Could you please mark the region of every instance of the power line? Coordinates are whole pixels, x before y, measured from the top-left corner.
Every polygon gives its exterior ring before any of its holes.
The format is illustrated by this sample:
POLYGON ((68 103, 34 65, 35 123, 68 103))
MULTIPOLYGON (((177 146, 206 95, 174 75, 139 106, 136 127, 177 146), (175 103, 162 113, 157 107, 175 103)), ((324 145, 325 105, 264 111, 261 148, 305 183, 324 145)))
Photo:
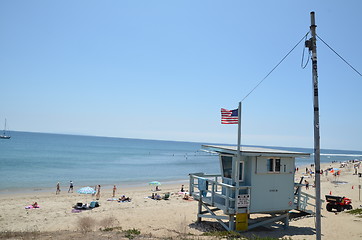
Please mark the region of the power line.
POLYGON ((242 102, 257 88, 258 88, 258 87, 269 75, 281 64, 289 55, 300 43, 301 42, 302 42, 309 33, 309 32, 304 35, 303 36, 293 48, 282 58, 279 62, 265 77, 250 91, 241 101, 242 102))
MULTIPOLYGON (((309 52, 307 60, 304 66, 303 62, 304 64, 305 49, 307 48, 303 48, 303 50, 301 64, 302 69, 305 69, 309 62, 309 60, 311 55, 311 51, 307 51, 309 52)), ((306 34, 305 37, 305 43, 307 40, 307 35, 309 34, 306 34)))
POLYGON ((340 58, 350 67, 359 75, 362 77, 362 74, 357 70, 350 64, 340 55, 331 47, 318 35, 317 34, 318 39, 319 39, 331 50, 340 58))

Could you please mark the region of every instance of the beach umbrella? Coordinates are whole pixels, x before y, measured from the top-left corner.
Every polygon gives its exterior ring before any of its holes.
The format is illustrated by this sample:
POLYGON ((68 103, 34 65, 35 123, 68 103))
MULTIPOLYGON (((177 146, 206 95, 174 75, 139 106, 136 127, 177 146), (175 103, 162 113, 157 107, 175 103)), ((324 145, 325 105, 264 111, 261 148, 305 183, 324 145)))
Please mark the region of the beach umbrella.
POLYGON ((161 184, 161 183, 157 181, 156 181, 149 182, 149 185, 158 186, 162 185, 161 184))
POLYGON ((332 173, 340 171, 340 169, 338 168, 333 168, 329 171, 332 173))
POLYGON ((80 194, 94 194, 97 192, 93 189, 95 188, 89 187, 85 187, 81 188, 78 190, 76 191, 80 194))

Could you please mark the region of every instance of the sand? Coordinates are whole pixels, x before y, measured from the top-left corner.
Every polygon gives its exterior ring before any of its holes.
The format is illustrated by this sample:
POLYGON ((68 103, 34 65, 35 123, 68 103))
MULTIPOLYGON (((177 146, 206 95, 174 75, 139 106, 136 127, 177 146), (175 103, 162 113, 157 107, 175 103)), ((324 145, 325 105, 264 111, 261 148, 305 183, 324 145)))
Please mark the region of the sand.
MULTIPOLYGON (((212 224, 208 223, 202 224, 196 224, 197 202, 183 200, 182 196, 178 194, 181 184, 189 185, 185 179, 185 182, 176 184, 163 184, 159 192, 162 196, 166 191, 171 193, 169 200, 155 200, 148 198, 152 193, 151 186, 127 188, 127 186, 118 186, 117 196, 125 195, 131 198, 131 202, 106 201, 112 197, 112 189, 103 190, 99 201, 100 207, 75 213, 72 212, 72 206, 79 202, 89 202, 93 199, 91 195, 81 195, 77 193, 67 193, 65 188, 58 196, 53 192, 37 192, 22 194, 0 194, 0 226, 1 232, 33 232, 41 232, 60 233, 52 235, 52 239, 61 239, 61 235, 79 231, 81 218, 88 217, 95 220, 94 232, 100 232, 98 228, 104 228, 108 226, 120 226, 124 230, 137 228, 143 237, 154 238, 172 238, 177 239, 181 236, 198 239, 211 238, 202 236, 203 232, 210 231, 212 224), (36 201, 41 208, 33 209, 25 209, 26 206, 36 201)), ((362 218, 345 212, 336 213, 327 211, 323 202, 322 217, 322 239, 362 239, 362 218)), ((321 176, 321 195, 324 200, 324 195, 329 194, 350 197, 354 208, 361 208, 362 203, 359 199, 359 185, 362 185, 362 179, 357 175, 353 175, 354 171, 351 165, 341 169, 341 175, 337 178, 331 174, 321 176)), ((315 239, 315 219, 312 215, 290 221, 289 229, 277 228, 270 230, 262 229, 252 230, 242 235, 246 236, 273 237, 277 238, 288 237, 292 239, 315 239)), ((305 165, 296 174, 296 181, 299 181, 301 175, 305 175, 305 165)), ((322 165, 322 169, 329 167, 340 167, 339 163, 322 165)), ((315 189, 311 186, 308 191, 303 187, 304 192, 314 195, 315 189)), ((313 186, 313 177, 307 179, 313 186)))

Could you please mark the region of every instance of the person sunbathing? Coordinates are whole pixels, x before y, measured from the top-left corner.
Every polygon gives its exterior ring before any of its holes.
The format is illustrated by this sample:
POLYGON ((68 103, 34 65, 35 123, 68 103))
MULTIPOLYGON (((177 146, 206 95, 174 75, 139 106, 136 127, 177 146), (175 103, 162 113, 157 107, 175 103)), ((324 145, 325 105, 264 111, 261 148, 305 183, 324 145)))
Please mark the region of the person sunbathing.
POLYGON ((122 195, 119 199, 120 202, 131 201, 131 199, 130 198, 125 196, 126 195, 122 195))
POLYGON ((34 202, 32 205, 33 208, 39 208, 39 204, 38 206, 37 202, 34 202))
POLYGON ((192 201, 193 199, 193 197, 187 194, 185 194, 183 198, 183 200, 187 200, 192 201))

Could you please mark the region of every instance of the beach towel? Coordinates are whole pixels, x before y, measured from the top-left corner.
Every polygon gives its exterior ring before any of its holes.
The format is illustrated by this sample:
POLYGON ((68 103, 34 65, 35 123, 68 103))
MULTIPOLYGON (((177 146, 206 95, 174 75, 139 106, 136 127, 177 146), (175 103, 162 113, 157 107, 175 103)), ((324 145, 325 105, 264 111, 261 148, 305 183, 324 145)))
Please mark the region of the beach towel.
POLYGON ((176 193, 179 195, 183 195, 188 194, 189 196, 189 192, 180 192, 176 193))
POLYGON ((204 197, 205 197, 207 193, 206 191, 208 188, 208 184, 207 179, 201 178, 199 178, 198 181, 198 188, 204 197))
POLYGON ((188 197, 190 198, 186 199, 183 198, 184 201, 194 201, 193 197, 188 197))
MULTIPOLYGON (((34 207, 31 205, 27 206, 26 205, 25 209, 34 209, 34 207)), ((36 207, 35 208, 40 208, 40 206, 36 207)))
POLYGON ((206 179, 202 178, 199 178, 198 181, 198 188, 200 191, 207 190, 207 183, 206 179))

